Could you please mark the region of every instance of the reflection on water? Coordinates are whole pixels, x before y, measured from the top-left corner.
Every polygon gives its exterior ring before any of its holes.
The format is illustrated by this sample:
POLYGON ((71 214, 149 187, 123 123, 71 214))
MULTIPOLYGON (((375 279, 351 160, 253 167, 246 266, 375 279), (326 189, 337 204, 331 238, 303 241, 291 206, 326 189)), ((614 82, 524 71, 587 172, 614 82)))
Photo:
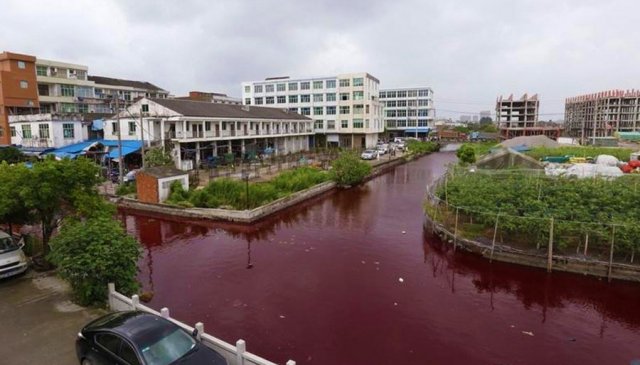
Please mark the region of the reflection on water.
POLYGON ((140 265, 140 282, 155 294, 150 306, 171 308, 173 315, 187 322, 203 321, 210 332, 232 343, 239 338, 247 340, 250 351, 281 363, 290 358, 300 363, 373 364, 401 363, 414 364, 435 363, 564 363, 568 364, 627 363, 639 354, 640 311, 634 309, 640 301, 638 285, 616 282, 609 284, 595 279, 498 263, 491 264, 481 258, 452 250, 422 229, 422 199, 427 182, 442 174, 445 164, 455 159, 454 155, 441 153, 401 166, 357 188, 329 193, 252 225, 240 225, 221 222, 177 220, 121 212, 129 230, 145 245, 140 265))

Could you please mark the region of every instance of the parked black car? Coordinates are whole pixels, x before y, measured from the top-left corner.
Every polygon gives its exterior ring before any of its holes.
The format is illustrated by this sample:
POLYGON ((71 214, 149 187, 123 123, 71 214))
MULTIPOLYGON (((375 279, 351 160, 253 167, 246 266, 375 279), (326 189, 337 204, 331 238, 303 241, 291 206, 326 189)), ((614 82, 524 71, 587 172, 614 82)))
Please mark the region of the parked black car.
POLYGON ((83 365, 151 365, 190 364, 227 365, 226 361, 220 354, 196 340, 194 336, 167 319, 149 313, 138 311, 112 313, 92 321, 79 332, 76 342, 76 351, 79 362, 83 365))

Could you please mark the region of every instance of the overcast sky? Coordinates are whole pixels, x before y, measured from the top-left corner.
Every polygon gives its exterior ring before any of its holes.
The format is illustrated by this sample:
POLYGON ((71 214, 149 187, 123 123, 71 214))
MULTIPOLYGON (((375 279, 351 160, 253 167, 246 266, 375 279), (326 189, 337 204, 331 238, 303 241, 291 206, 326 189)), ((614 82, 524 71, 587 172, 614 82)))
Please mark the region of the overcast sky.
POLYGON ((263 79, 270 76, 312 77, 363 71, 369 72, 381 80, 381 87, 428 86, 434 88, 437 116, 457 116, 461 112, 493 111, 497 95, 537 93, 541 96, 541 119, 561 119, 566 97, 605 90, 640 88, 640 1, 538 0, 429 1, 425 0, 336 0, 326 1, 284 0, 200 0, 154 1, 150 0, 68 1, 3 0, 0 16, 0 50, 31 54, 41 58, 88 65, 90 74, 149 81, 179 96, 191 90, 224 92, 234 96, 241 95, 240 82, 263 79))

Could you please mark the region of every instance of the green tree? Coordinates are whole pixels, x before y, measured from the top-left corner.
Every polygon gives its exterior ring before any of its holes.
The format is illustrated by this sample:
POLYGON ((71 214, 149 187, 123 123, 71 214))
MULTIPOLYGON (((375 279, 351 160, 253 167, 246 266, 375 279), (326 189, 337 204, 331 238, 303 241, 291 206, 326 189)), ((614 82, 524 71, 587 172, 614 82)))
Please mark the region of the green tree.
POLYGON ((138 242, 132 237, 127 234, 119 222, 104 216, 99 216, 84 221, 74 218, 65 219, 58 235, 51 240, 51 252, 47 258, 57 265, 60 276, 69 282, 78 303, 86 305, 104 301, 107 297, 107 284, 111 282, 115 284, 119 292, 125 295, 132 295, 138 290, 139 286, 136 280, 137 264, 140 254, 140 248, 138 242))
POLYGON ((462 164, 470 164, 475 162, 476 160, 475 151, 473 147, 467 144, 463 144, 458 150, 456 154, 458 158, 462 164))
POLYGON ((161 146, 156 148, 152 148, 145 152, 144 156, 145 166, 146 167, 164 166, 169 165, 173 163, 172 157, 168 153, 167 154, 161 146))
POLYGON ((10 225, 9 226, 10 235, 14 224, 24 224, 32 220, 31 210, 25 204, 24 200, 15 193, 27 182, 29 171, 25 165, 15 165, 11 166, 4 162, 0 162, 0 222, 10 225))
POLYGON ((479 119, 479 124, 482 125, 492 124, 493 122, 491 118, 492 117, 483 117, 479 119))
POLYGON ((96 186, 100 180, 98 167, 92 161, 82 158, 74 160, 66 159, 60 161, 50 158, 34 164, 32 169, 28 170, 26 177, 16 192, 18 197, 31 212, 35 221, 41 225, 42 232, 44 255, 49 252, 49 239, 59 224, 62 218, 69 215, 84 217, 94 216, 98 214, 111 212, 96 190, 96 186))
POLYGON ((345 151, 340 154, 340 156, 331 163, 331 177, 337 184, 345 186, 358 184, 364 180, 364 178, 370 174, 372 169, 368 163, 361 161, 356 153, 349 151, 345 151))
POLYGON ((9 164, 13 164, 21 162, 26 160, 24 155, 18 148, 11 146, 8 147, 0 148, 0 162, 6 162, 9 164))

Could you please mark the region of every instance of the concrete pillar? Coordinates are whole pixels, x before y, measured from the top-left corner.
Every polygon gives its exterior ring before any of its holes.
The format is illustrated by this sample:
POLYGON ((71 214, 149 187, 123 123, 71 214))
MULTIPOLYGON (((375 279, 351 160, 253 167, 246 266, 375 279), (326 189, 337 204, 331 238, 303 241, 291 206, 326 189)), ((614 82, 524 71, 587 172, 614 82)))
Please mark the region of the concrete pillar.
POLYGON ((200 142, 196 142, 196 156, 195 161, 196 167, 195 165, 196 170, 200 165, 200 142))
POLYGON ((160 123, 160 133, 161 145, 164 149, 165 141, 165 132, 164 125, 165 121, 163 120, 161 120, 160 123))
POLYGON ((174 147, 174 159, 176 166, 176 168, 181 169, 181 152, 180 143, 176 143, 174 147))
POLYGON ((183 120, 183 138, 186 138, 187 136, 187 121, 185 120, 183 120))
POLYGON ((213 156, 218 156, 218 152, 217 149, 218 151, 217 143, 215 140, 213 143, 213 156))

